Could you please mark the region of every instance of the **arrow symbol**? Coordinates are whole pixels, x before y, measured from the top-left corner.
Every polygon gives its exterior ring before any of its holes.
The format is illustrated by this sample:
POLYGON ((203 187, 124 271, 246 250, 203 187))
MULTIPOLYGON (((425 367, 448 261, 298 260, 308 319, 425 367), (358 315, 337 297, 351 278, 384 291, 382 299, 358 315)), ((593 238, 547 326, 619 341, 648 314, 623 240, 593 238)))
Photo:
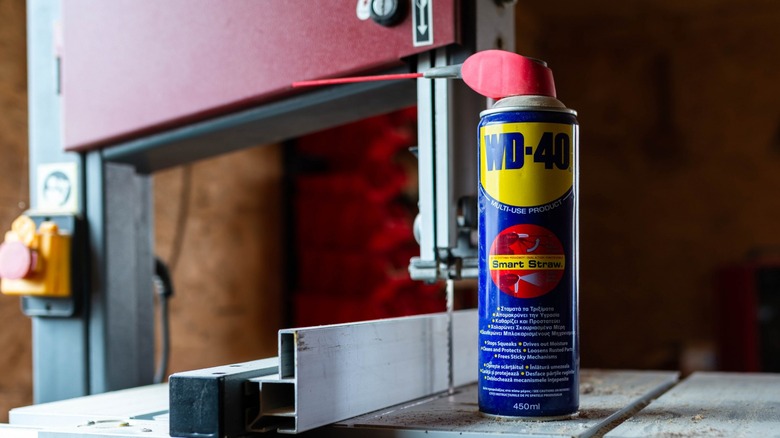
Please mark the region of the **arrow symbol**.
POLYGON ((427 18, 428 15, 426 9, 428 5, 428 0, 416 0, 416 4, 420 13, 420 19, 421 23, 417 27, 417 29, 421 35, 426 33, 428 29, 427 18))
POLYGON ((521 276, 518 278, 521 280, 534 285, 537 286, 541 286, 543 282, 543 275, 540 273, 532 273, 532 274, 521 276))

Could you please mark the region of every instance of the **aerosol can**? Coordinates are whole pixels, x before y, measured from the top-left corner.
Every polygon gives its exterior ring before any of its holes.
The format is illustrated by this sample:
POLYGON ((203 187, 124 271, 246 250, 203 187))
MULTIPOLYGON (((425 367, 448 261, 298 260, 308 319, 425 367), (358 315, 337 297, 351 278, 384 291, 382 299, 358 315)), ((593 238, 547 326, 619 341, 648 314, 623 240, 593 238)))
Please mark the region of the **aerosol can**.
MULTIPOLYGON (((577 412, 579 404, 578 275, 578 126, 575 112, 556 99, 550 73, 548 84, 523 90, 528 94, 503 97, 482 114, 478 129, 479 147, 479 407, 484 414, 539 420, 563 418, 577 412)), ((540 61, 528 60, 538 64, 537 70, 547 69, 540 61)))

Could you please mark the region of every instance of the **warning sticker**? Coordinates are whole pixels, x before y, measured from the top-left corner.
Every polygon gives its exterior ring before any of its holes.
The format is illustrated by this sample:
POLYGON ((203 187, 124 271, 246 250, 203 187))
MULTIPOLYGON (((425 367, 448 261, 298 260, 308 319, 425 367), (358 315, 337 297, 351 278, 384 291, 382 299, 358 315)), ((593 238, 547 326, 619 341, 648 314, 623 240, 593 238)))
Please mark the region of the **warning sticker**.
POLYGON ((512 296, 520 298, 532 298, 546 294, 558 285, 563 276, 566 263, 563 247, 559 239, 549 230, 540 226, 529 224, 520 224, 508 228, 499 233, 494 240, 491 246, 488 259, 488 266, 492 280, 501 291, 512 296))

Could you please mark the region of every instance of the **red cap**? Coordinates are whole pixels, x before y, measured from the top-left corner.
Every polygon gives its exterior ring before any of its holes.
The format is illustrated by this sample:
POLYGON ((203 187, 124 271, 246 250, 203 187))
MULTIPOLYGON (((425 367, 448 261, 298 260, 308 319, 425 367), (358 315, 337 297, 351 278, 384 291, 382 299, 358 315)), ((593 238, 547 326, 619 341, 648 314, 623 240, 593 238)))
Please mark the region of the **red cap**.
POLYGON ((510 96, 525 95, 538 95, 556 97, 556 93, 552 71, 542 62, 510 52, 499 50, 487 50, 476 53, 468 58, 463 64, 461 72, 464 82, 477 93, 495 99, 499 99, 510 96))

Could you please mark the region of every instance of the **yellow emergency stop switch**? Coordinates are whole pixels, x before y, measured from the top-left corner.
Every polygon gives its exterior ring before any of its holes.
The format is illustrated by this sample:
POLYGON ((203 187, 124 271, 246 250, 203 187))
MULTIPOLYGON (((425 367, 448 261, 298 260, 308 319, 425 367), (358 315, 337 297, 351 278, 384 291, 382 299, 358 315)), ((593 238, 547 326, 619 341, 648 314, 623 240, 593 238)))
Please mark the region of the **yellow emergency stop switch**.
POLYGON ((4 242, 0 246, 0 293, 11 295, 25 295, 43 297, 68 297, 71 293, 71 236, 60 231, 58 226, 53 222, 44 221, 37 228, 32 218, 22 215, 13 222, 11 230, 6 233, 4 242))

